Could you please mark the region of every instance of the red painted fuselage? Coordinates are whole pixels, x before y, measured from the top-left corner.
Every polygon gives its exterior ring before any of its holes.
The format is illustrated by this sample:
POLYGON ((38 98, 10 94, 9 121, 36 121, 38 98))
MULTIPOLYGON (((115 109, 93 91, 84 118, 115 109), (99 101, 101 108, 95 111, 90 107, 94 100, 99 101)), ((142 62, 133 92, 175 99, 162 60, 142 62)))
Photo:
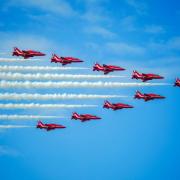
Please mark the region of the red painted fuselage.
POLYGON ((57 63, 61 63, 63 66, 71 63, 76 63, 83 62, 83 61, 77 58, 71 57, 60 57, 55 54, 54 53, 51 59, 51 62, 57 63))
POLYGON ((157 94, 151 94, 153 93, 147 94, 148 93, 142 94, 141 92, 137 91, 136 92, 136 93, 134 97, 136 99, 144 99, 144 101, 148 101, 158 99, 165 99, 165 97, 157 94))
POLYGON ((156 74, 150 74, 140 73, 136 71, 133 71, 132 78, 133 79, 139 79, 143 81, 144 82, 155 79, 163 79, 165 78, 161 76, 156 74))
POLYGON ((38 56, 45 56, 45 54, 37 51, 31 50, 21 50, 16 47, 15 47, 13 52, 12 55, 15 56, 21 56, 25 59, 27 59, 31 57, 38 56))
POLYGON ((104 65, 106 64, 101 65, 97 63, 93 66, 93 71, 101 71, 105 73, 103 74, 107 74, 114 71, 121 71, 125 70, 125 69, 118 66, 110 65, 104 65))
POLYGON ((45 124, 40 121, 38 121, 38 123, 36 127, 42 129, 46 129, 47 131, 56 129, 67 128, 65 126, 57 124, 45 124))
POLYGON ((93 115, 87 114, 83 114, 73 113, 71 119, 73 119, 77 120, 78 119, 82 122, 93 120, 98 120, 102 118, 93 115))
POLYGON ((116 103, 111 103, 107 101, 106 100, 103 106, 103 108, 108 108, 106 109, 112 108, 110 109, 117 110, 127 108, 133 108, 133 106, 127 104, 119 103, 114 104, 116 103))

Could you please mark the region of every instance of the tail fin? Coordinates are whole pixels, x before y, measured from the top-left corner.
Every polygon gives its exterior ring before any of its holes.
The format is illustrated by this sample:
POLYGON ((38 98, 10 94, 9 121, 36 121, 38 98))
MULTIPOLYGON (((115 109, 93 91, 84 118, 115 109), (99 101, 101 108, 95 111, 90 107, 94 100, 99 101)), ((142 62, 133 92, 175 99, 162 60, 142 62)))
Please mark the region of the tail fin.
POLYGON ((141 75, 138 71, 134 70, 132 75, 132 79, 135 79, 133 78, 137 79, 139 77, 140 79, 141 75))
POLYGON ((136 93, 134 97, 135 99, 141 97, 143 97, 143 95, 140 91, 136 91, 136 93))
POLYGON ((104 103, 105 103, 105 104, 110 106, 112 104, 110 102, 106 100, 104 103))
POLYGON ((22 53, 22 51, 16 47, 14 47, 14 52, 21 53, 22 53))
POLYGON ((138 75, 139 75, 141 74, 137 71, 135 70, 134 69, 133 74, 138 75))
POLYGON ((108 101, 107 100, 105 101, 104 102, 103 108, 108 108, 108 109, 113 105, 108 101))
POLYGON ((42 128, 44 124, 39 120, 37 124, 36 128, 42 128))
POLYGON ((58 60, 58 56, 56 54, 52 54, 51 62, 56 62, 58 60))
POLYGON ((39 120, 38 123, 38 125, 43 125, 42 121, 39 120))
POLYGON ((74 112, 73 113, 71 119, 75 119, 79 118, 79 117, 78 113, 74 112))

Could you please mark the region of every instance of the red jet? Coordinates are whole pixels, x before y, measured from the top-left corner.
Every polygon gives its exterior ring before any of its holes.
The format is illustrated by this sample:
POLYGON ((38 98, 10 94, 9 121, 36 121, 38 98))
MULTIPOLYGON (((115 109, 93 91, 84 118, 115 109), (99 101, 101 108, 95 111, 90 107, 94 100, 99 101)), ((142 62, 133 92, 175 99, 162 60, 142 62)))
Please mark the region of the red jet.
POLYGON ((77 58, 71 57, 59 57, 55 54, 54 53, 51 59, 51 64, 53 62, 57 63, 61 63, 62 65, 66 65, 72 63, 74 63, 83 62, 83 61, 77 58))
POLYGON ((117 110, 127 108, 133 108, 133 106, 125 104, 120 103, 112 104, 110 102, 106 101, 105 102, 103 106, 103 108, 108 108, 106 109, 112 108, 110 109, 117 110))
POLYGON ((163 99, 166 97, 155 94, 142 94, 141 92, 137 91, 136 92, 136 93, 134 97, 136 99, 144 99, 144 101, 147 101, 157 99, 163 99))
POLYGON ((37 51, 31 50, 21 50, 16 47, 14 47, 14 50, 12 54, 14 56, 21 56, 25 59, 36 56, 45 56, 45 54, 37 51))
POLYGON ((78 119, 82 122, 93 120, 98 120, 102 118, 93 115, 87 114, 80 114, 80 115, 77 113, 73 113, 72 117, 70 118, 73 119, 77 120, 78 119))
POLYGON ((178 77, 175 82, 174 86, 176 86, 180 87, 180 79, 178 77))
POLYGON ((165 78, 159 75, 154 74, 150 74, 140 73, 136 71, 133 71, 132 78, 133 79, 140 79, 144 82, 149 81, 147 80, 159 79, 163 79, 165 78))
POLYGON ((59 128, 67 128, 65 126, 56 124, 45 124, 40 121, 38 121, 38 123, 36 127, 42 129, 46 129, 48 131, 53 130, 59 128))
POLYGON ((114 71, 121 71, 125 70, 125 69, 118 66, 111 65, 107 65, 103 64, 102 67, 100 64, 96 63, 93 67, 93 71, 103 71, 105 75, 106 74, 107 74, 114 71))

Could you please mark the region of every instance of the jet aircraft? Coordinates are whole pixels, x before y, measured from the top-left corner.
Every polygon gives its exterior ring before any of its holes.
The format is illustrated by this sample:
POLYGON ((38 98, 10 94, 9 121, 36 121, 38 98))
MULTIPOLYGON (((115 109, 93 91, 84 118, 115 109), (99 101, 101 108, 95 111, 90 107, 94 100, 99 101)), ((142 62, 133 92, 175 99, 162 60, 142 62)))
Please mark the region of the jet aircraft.
POLYGON ((46 129, 48 131, 53 130, 59 128, 67 128, 65 126, 57 124, 45 124, 40 121, 38 121, 38 123, 36 127, 42 129, 46 129))
POLYGON ((144 99, 144 101, 148 101, 156 99, 164 99, 165 97, 160 95, 154 94, 150 93, 152 94, 145 94, 147 93, 143 94, 141 92, 137 91, 136 92, 136 93, 134 97, 136 99, 144 99))
POLYGON ((101 65, 97 63, 95 63, 95 65, 93 67, 93 71, 101 71, 105 73, 103 74, 107 74, 114 71, 121 71, 125 70, 125 69, 118 66, 111 65, 107 65, 105 64, 101 65))
POLYGON ((16 47, 14 47, 14 50, 12 54, 14 56, 21 56, 25 59, 27 59, 31 57, 38 56, 45 56, 45 54, 37 51, 31 50, 21 50, 16 47))
POLYGON ((87 114, 79 114, 75 112, 72 114, 71 120, 72 119, 78 120, 76 119, 78 119, 82 122, 93 120, 98 120, 102 118, 93 115, 87 114))
POLYGON ((133 71, 132 78, 133 79, 140 79, 144 82, 155 79, 163 79, 165 78, 161 76, 156 74, 150 74, 140 73, 136 71, 133 71))
POLYGON ((117 110, 127 108, 133 108, 133 106, 121 103, 118 103, 114 104, 116 103, 111 103, 107 101, 105 101, 103 107, 104 108, 108 108, 106 109, 112 108, 110 109, 117 110))
POLYGON ((51 64, 53 62, 57 63, 61 63, 63 66, 68 64, 73 63, 83 62, 83 61, 77 58, 71 57, 60 57, 55 54, 53 54, 51 60, 51 64))

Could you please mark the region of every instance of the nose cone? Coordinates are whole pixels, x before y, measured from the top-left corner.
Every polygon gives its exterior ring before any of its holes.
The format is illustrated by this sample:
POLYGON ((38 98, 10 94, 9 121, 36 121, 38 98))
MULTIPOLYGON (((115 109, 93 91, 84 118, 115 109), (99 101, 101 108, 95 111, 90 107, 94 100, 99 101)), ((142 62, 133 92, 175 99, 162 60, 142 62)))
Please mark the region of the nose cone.
POLYGON ((102 119, 100 117, 96 117, 96 119, 102 119))
POLYGON ((121 67, 117 67, 117 70, 121 71, 125 70, 127 70, 121 67))
POLYGON ((158 76, 159 79, 164 79, 164 77, 162 76, 158 76))
POLYGON ((165 99, 167 97, 161 96, 160 95, 160 99, 165 99))
POLYGON ((66 128, 66 126, 61 125, 61 128, 66 128))
POLYGON ((133 106, 129 105, 126 107, 131 108, 135 108, 133 106))
POLYGON ((40 52, 39 55, 41 56, 45 56, 46 54, 40 52))

